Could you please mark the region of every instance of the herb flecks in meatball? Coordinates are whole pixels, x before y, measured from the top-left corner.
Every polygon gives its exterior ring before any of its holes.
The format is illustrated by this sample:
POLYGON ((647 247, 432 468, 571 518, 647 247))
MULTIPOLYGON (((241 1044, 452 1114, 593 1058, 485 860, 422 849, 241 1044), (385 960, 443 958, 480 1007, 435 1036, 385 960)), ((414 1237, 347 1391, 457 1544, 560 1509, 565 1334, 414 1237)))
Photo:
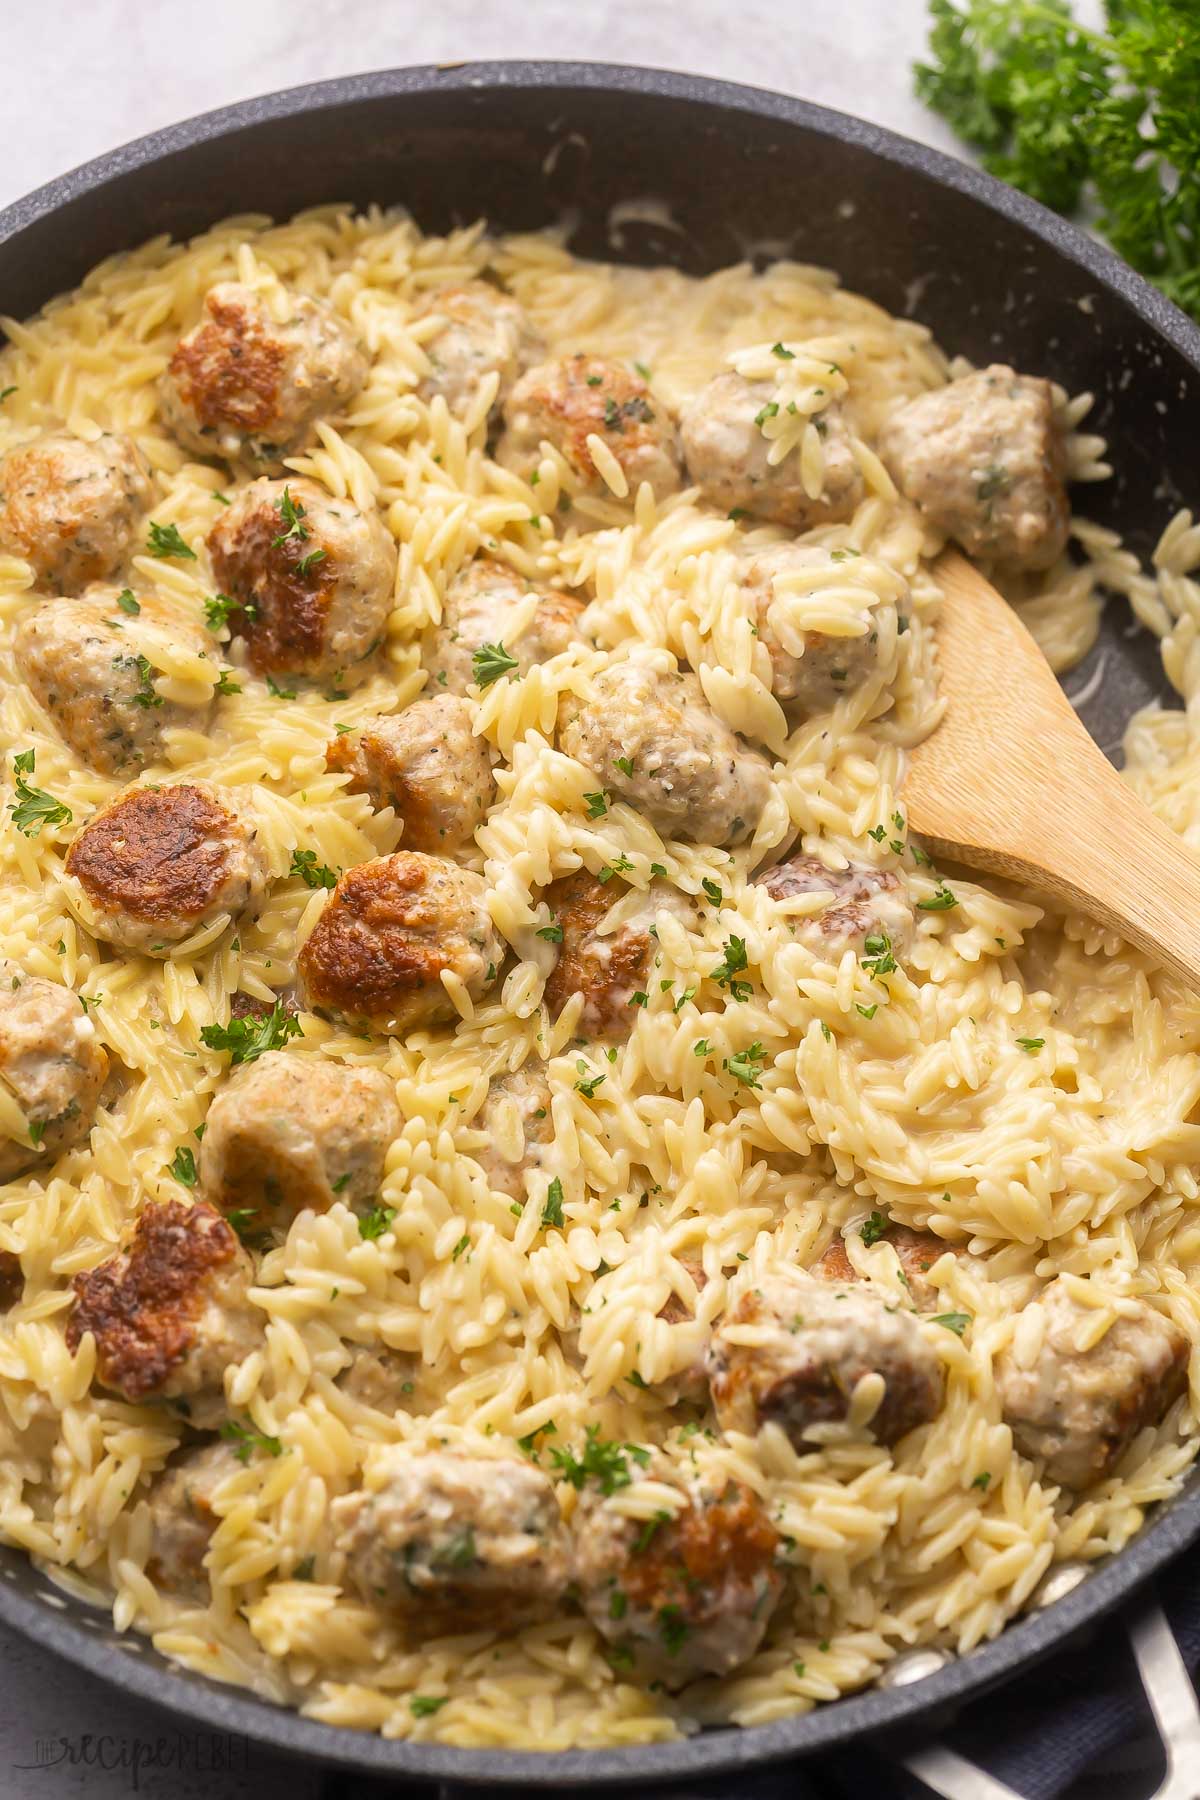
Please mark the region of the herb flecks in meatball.
POLYGON ((199 1429, 217 1424, 224 1414, 223 1378, 225 1369, 241 1361, 261 1340, 265 1319, 247 1298, 252 1278, 251 1262, 228 1224, 207 1203, 148 1204, 139 1215, 130 1246, 73 1281, 75 1298, 66 1329, 67 1348, 74 1354, 89 1331, 96 1346, 96 1381, 131 1403, 174 1402, 199 1429))
POLYGON ((1065 488, 1066 444, 1055 418, 1052 386, 1043 379, 1018 375, 1006 365, 992 365, 909 401, 889 420, 880 448, 900 488, 940 532, 956 540, 971 556, 999 563, 1012 570, 1043 570, 1054 564, 1065 549, 1069 528, 1069 507, 1065 488))
POLYGON ((152 489, 146 466, 134 443, 122 435, 104 434, 90 442, 67 433, 50 433, 10 449, 0 460, 0 551, 25 559, 32 567, 40 585, 68 595, 113 574, 129 554, 140 516, 151 503, 152 489))
POLYGON ((252 818, 233 806, 226 793, 208 783, 194 782, 130 788, 94 817, 72 844, 66 860, 67 872, 77 879, 92 908, 96 934, 130 949, 158 955, 223 914, 235 917, 262 896, 269 873, 252 818))
POLYGON ((387 1149, 401 1127, 392 1084, 378 1069, 348 1067, 325 1059, 272 1051, 235 1071, 209 1108, 201 1151, 201 1191, 206 1199, 253 1231, 288 1227, 300 1210, 326 1211, 337 1199, 352 1207, 370 1204, 379 1190, 387 1149))
POLYGON ((913 911, 901 878, 891 870, 853 863, 842 870, 831 869, 816 856, 800 854, 757 874, 753 880, 780 904, 805 896, 829 894, 828 904, 811 913, 795 913, 789 921, 794 932, 816 952, 834 959, 851 949, 881 975, 889 972, 910 947, 913 935, 913 911))
POLYGON ((159 387, 163 419, 179 441, 203 457, 221 456, 256 469, 270 469, 308 440, 316 421, 340 414, 366 383, 367 361, 350 331, 329 307, 304 295, 290 295, 289 318, 280 322, 262 296, 243 283, 222 282, 208 292, 200 322, 180 339, 159 387))
POLYGON ((452 415, 461 416, 468 411, 483 380, 493 372, 500 378, 492 412, 498 413, 521 372, 543 348, 518 301, 487 281, 473 280, 435 292, 421 317, 437 317, 441 327, 422 342, 430 371, 421 381, 417 393, 427 401, 440 394, 452 415))
POLYGON ((500 462, 527 477, 537 462, 542 441, 550 442, 591 492, 607 493, 614 482, 605 480, 606 453, 615 465, 615 490, 619 496, 634 495, 645 480, 660 500, 676 492, 681 484, 678 442, 674 421, 640 376, 623 363, 581 353, 538 365, 523 376, 510 393, 504 411, 507 429, 497 452, 500 462), (597 440, 602 447, 600 461, 594 445, 597 440))
POLYGON ((314 481, 299 477, 285 481, 260 480, 241 491, 212 527, 208 539, 215 579, 224 593, 239 603, 230 616, 231 629, 244 638, 251 667, 261 675, 287 674, 318 679, 362 674, 365 662, 382 643, 393 596, 397 559, 395 544, 378 514, 364 511, 348 499, 333 498, 314 481))
POLYGON ((334 738, 325 751, 328 769, 350 773, 349 791, 366 793, 375 808, 393 807, 404 824, 404 848, 449 857, 469 844, 495 797, 495 783, 486 741, 474 733, 472 706, 455 694, 437 693, 406 706, 405 710, 334 738))
POLYGON ((487 890, 481 877, 438 858, 402 851, 354 867, 341 877, 299 956, 299 967, 311 1005, 394 1032, 457 1018, 456 1007, 442 979, 444 973, 459 979, 471 1001, 479 1001, 497 979, 505 949, 487 910, 487 890))
POLYGON ((49 1171, 57 1157, 86 1138, 92 1126, 108 1065, 107 1055, 96 1040, 95 1027, 81 1009, 76 994, 57 984, 25 973, 13 962, 0 961, 0 1079, 23 1113, 28 1127, 23 1140, 0 1135, 0 1183, 34 1171, 49 1171))
POLYGON ((563 1602, 567 1579, 566 1539, 553 1487, 545 1475, 516 1458, 493 1459, 438 1452, 416 1453, 401 1446, 378 1459, 369 1488, 333 1502, 332 1516, 337 1545, 345 1552, 348 1583, 369 1603, 408 1621, 423 1634, 513 1629, 554 1612, 563 1602))

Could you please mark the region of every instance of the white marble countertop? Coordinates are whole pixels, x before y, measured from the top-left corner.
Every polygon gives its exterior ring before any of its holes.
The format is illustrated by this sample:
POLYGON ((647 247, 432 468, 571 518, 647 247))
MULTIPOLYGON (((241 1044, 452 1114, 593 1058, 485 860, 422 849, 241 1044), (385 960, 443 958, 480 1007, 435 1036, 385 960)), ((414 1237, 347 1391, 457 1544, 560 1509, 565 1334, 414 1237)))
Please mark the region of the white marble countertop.
MULTIPOLYGON (((736 10, 716 0, 491 0, 392 0, 207 0, 203 8, 187 0, 90 0, 12 0, 2 8, 5 93, 40 96, 21 127, 7 130, 0 165, 0 206, 111 147, 184 118, 249 96, 337 75, 405 65, 471 59, 604 60, 700 73, 788 92, 871 120, 952 151, 955 140, 912 96, 910 65, 925 45, 926 0, 742 1, 736 10)), ((317 1800, 321 1774, 251 1750, 248 1763, 222 1772, 212 1764, 221 1747, 193 1740, 182 1761, 133 1774, 127 1760, 136 1746, 173 1731, 169 1722, 0 1629, 0 1793, 8 1800, 121 1800, 135 1792, 156 1800, 317 1800)))

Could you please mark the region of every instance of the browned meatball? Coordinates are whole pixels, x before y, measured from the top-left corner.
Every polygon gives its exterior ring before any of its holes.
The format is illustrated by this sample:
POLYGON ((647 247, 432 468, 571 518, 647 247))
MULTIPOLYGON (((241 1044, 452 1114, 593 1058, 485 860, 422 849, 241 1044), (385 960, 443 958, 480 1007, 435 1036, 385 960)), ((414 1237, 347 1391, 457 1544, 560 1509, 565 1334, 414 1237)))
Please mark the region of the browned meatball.
POLYGON ((20 1259, 14 1252, 0 1251, 0 1311, 7 1311, 22 1298, 24 1289, 24 1275, 20 1259))
POLYGON ((451 413, 460 416, 468 410, 483 379, 494 371, 501 377, 492 413, 499 411, 518 376, 543 347, 518 300, 486 281, 474 280, 436 292, 421 317, 435 316, 443 322, 439 330, 423 342, 431 372, 421 381, 418 392, 425 401, 442 394, 451 413))
POLYGON ((829 893, 829 904, 820 912, 792 918, 791 929, 818 953, 837 959, 849 948, 870 958, 899 958, 909 949, 913 934, 913 913, 904 885, 893 871, 855 863, 840 871, 830 869, 816 856, 801 854, 754 876, 754 884, 763 886, 774 901, 784 902, 811 893, 829 893))
MULTIPOLYGON (((929 1232, 919 1232, 901 1225, 889 1224, 881 1238, 895 1253, 914 1308, 919 1312, 932 1312, 939 1303, 938 1290, 925 1279, 927 1272, 940 1257, 953 1247, 929 1232)), ((863 1279, 851 1263, 842 1236, 836 1236, 812 1268, 813 1274, 837 1283, 852 1283, 863 1279)))
POLYGON ((456 1018, 456 1009, 441 979, 444 972, 460 978, 472 1000, 479 1000, 495 982, 505 951, 486 908, 487 890, 480 876, 437 858, 403 851, 350 868, 340 879, 299 957, 299 967, 311 1004, 394 1031, 456 1018))
POLYGON ((1172 1320, 1142 1303, 1134 1315, 1120 1314, 1102 1337, 1088 1348, 1079 1348, 1080 1333, 1095 1319, 1092 1310, 1076 1301, 1061 1276, 1050 1283, 1035 1303, 1037 1330, 1027 1348, 1021 1341, 1026 1334, 1019 1326, 1016 1340, 996 1359, 995 1382, 1004 1417, 1022 1454, 1043 1462, 1048 1480, 1079 1491, 1112 1473, 1137 1433, 1158 1421, 1186 1386, 1191 1344, 1172 1320))
POLYGON ((65 865, 92 905, 96 935, 147 954, 167 954, 172 946, 224 913, 234 917, 261 898, 269 875, 253 819, 231 806, 223 791, 208 783, 194 782, 130 788, 96 815, 74 841, 65 865))
POLYGON ((797 1447, 805 1445, 812 1426, 847 1419, 858 1383, 878 1375, 884 1384, 868 1427, 880 1444, 890 1445, 937 1415, 943 1392, 939 1361, 913 1314, 894 1306, 888 1296, 864 1281, 848 1285, 824 1280, 782 1264, 743 1293, 715 1329, 709 1348, 709 1384, 721 1429, 755 1434, 764 1423, 778 1423, 797 1447))
POLYGON ((131 1403, 170 1402, 201 1430, 215 1426, 224 1416, 224 1371, 242 1361, 261 1342, 265 1317, 247 1298, 253 1275, 252 1263, 227 1222, 208 1204, 172 1202, 145 1206, 138 1218, 130 1247, 73 1280, 74 1300, 65 1331, 68 1349, 74 1354, 89 1331, 96 1346, 96 1381, 131 1403))
POLYGON ((376 808, 393 807, 404 823, 404 848, 449 856, 469 844, 496 794, 487 742, 475 734, 472 708, 464 698, 446 692, 415 701, 399 713, 379 719, 360 730, 339 735, 327 746, 326 763, 331 770, 350 772, 349 791, 366 793, 376 808))
POLYGON ((718 375, 694 399, 683 414, 681 434, 688 474, 707 500, 724 512, 743 511, 801 532, 850 518, 866 493, 842 407, 834 402, 813 419, 821 440, 824 470, 819 494, 809 494, 802 477, 800 450, 793 450, 775 465, 768 462, 771 444, 759 427, 764 410, 773 404, 774 389, 771 381, 752 382, 733 372, 718 375))
POLYGON ((503 409, 507 428, 496 455, 501 463, 527 477, 537 463, 543 440, 555 447, 592 492, 608 492, 587 440, 594 435, 613 454, 630 495, 646 480, 659 499, 676 492, 680 485, 679 449, 674 422, 640 376, 623 363, 580 353, 531 368, 514 387, 503 409))
POLYGON ((25 1116, 28 1132, 22 1140, 0 1135, 0 1183, 34 1171, 48 1175, 57 1156, 84 1140, 91 1129, 108 1067, 107 1055, 97 1041, 95 1027, 83 1011, 73 990, 28 974, 11 961, 0 959, 0 1079, 25 1116))
POLYGON ((517 1458, 488 1459, 443 1452, 417 1453, 398 1445, 376 1463, 370 1491, 357 1491, 334 1502, 331 1512, 338 1545, 346 1552, 347 1579, 365 1601, 406 1619, 423 1634, 491 1629, 509 1631, 554 1612, 563 1600, 567 1578, 566 1541, 554 1489, 545 1475, 517 1458))
POLYGON ((770 765, 761 754, 747 747, 710 708, 695 674, 664 672, 638 657, 610 664, 595 676, 585 699, 568 696, 560 709, 560 747, 594 773, 598 782, 644 813, 660 834, 719 846, 736 843, 753 834, 770 796, 770 765))
POLYGON ((488 646, 501 648, 514 667, 505 671, 517 678, 577 642, 587 642, 578 624, 586 603, 572 593, 522 580, 506 565, 485 557, 477 557, 457 574, 447 588, 441 622, 430 634, 422 657, 434 683, 450 695, 463 695, 489 673, 475 664, 476 653, 488 646), (539 597, 531 620, 518 635, 511 624, 514 608, 532 592, 539 597))
POLYGON ((1016 570, 1048 568, 1063 554, 1069 530, 1069 507, 1065 489, 1066 449, 1063 433, 1055 422, 1052 389, 1047 380, 1018 375, 1006 365, 993 365, 909 401, 890 419, 881 444, 882 453, 903 492, 940 531, 959 542, 971 556, 996 561, 1016 570))
POLYGON ((348 1206, 368 1204, 378 1193, 388 1147, 401 1129, 393 1084, 379 1070, 348 1067, 325 1059, 274 1051, 235 1071, 210 1105, 201 1155, 201 1188, 206 1199, 226 1212, 247 1216, 252 1229, 276 1226, 286 1230, 300 1210, 326 1211, 338 1198, 348 1206))
POLYGON ((151 502, 152 490, 146 466, 134 443, 123 435, 105 434, 90 442, 66 433, 50 433, 9 450, 0 460, 0 549, 30 563, 40 584, 67 595, 114 573, 129 553, 138 519, 151 502))
POLYGON ((693 908, 682 893, 660 878, 651 883, 636 914, 610 933, 600 929, 609 911, 631 890, 618 880, 602 883, 584 869, 553 884, 543 895, 554 920, 562 929, 561 950, 545 986, 545 999, 555 1017, 574 993, 582 993, 585 999, 578 1030, 585 1037, 626 1035, 636 1020, 634 995, 647 992, 656 944, 651 932, 658 910, 665 908, 686 924, 693 922, 693 908))
POLYGON ((350 331, 329 307, 303 295, 291 295, 288 320, 279 323, 256 290, 238 282, 222 282, 207 292, 201 322, 180 339, 159 387, 163 419, 182 444, 204 456, 241 460, 253 469, 269 469, 308 440, 316 420, 339 414, 365 385, 369 365, 350 331))
POLYGON ((149 762, 163 757, 167 732, 176 729, 206 730, 212 706, 190 707, 167 699, 157 691, 156 649, 164 641, 200 656, 211 655, 214 642, 182 606, 155 594, 134 595, 113 585, 95 584, 79 597, 50 599, 21 616, 14 638, 14 654, 19 672, 70 750, 86 765, 106 775, 130 778, 149 762), (137 611, 125 610, 132 598, 137 611))
POLYGON ((186 1598, 206 1599, 209 1585, 204 1562, 213 1534, 221 1522, 212 1505, 216 1490, 240 1467, 235 1451, 225 1443, 214 1443, 186 1451, 171 1462, 154 1483, 148 1496, 152 1535, 151 1550, 145 1571, 156 1587, 186 1598))
POLYGON ((274 481, 263 478, 241 491, 211 529, 207 540, 217 583, 240 607, 229 615, 232 630, 245 639, 251 666, 260 674, 293 674, 317 679, 365 672, 363 664, 382 643, 393 596, 397 559, 395 544, 377 513, 363 511, 348 499, 335 499, 315 482, 302 478, 274 481))
POLYGON ((761 1502, 747 1487, 731 1480, 720 1492, 674 1470, 662 1455, 640 1452, 638 1468, 626 1449, 627 1475, 668 1483, 686 1495, 687 1504, 671 1518, 639 1519, 617 1512, 595 1487, 584 1487, 572 1524, 572 1572, 585 1613, 612 1648, 609 1655, 615 1666, 676 1689, 703 1675, 727 1675, 756 1652, 784 1585, 776 1560, 782 1543, 761 1502))
MULTIPOLYGON (((790 717, 805 716, 831 708, 839 699, 856 691, 879 666, 879 633, 874 626, 857 636, 834 635, 816 630, 804 631, 802 655, 785 648, 767 616, 775 597, 773 584, 775 576, 831 566, 829 551, 804 544, 782 544, 756 554, 747 565, 743 585, 754 611, 758 638, 768 652, 772 671, 771 690, 790 717)), ((863 612, 879 601, 864 588, 863 612)))

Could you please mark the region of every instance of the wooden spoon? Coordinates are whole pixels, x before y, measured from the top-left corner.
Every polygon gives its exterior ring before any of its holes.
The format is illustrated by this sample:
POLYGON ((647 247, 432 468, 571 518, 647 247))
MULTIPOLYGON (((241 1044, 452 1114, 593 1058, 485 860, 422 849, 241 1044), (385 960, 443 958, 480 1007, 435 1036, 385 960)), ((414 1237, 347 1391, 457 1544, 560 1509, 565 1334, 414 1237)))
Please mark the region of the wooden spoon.
POLYGON ((1200 989, 1200 860, 1149 810, 1107 760, 1074 712, 1037 644, 1012 609, 962 555, 947 550, 935 568, 945 598, 937 629, 941 693, 947 709, 935 731, 912 753, 902 795, 910 827, 939 855, 1024 883, 1113 929, 1196 989, 1200 989))

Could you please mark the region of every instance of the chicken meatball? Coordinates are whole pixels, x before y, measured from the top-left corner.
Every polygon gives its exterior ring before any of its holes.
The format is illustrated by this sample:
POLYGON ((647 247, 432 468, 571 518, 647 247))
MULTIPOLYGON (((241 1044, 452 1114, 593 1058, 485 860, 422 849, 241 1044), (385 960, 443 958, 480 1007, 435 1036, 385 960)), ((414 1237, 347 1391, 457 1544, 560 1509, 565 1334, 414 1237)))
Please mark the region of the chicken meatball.
POLYGON ((442 976, 457 976, 474 1002, 480 1000, 496 979, 505 951, 487 910, 487 889, 481 877, 438 858, 402 851, 353 867, 341 877, 299 957, 299 967, 311 1005, 397 1032, 458 1017, 442 976))
POLYGON ((1069 507, 1065 488, 1066 448, 1062 431, 1055 422, 1052 388, 1047 380, 1016 375, 1007 365, 993 365, 909 401, 889 420, 880 450, 901 489, 937 530, 957 541, 970 556, 997 562, 1013 570, 1039 570, 1049 568, 1064 551, 1069 531, 1069 507))
POLYGON ((851 863, 843 870, 831 870, 818 857, 800 854, 755 875, 754 883, 763 886, 772 899, 782 903, 810 893, 829 893, 828 905, 817 914, 797 915, 791 920, 791 930, 826 960, 837 960, 850 948, 857 955, 880 959, 879 974, 888 972, 886 963, 906 953, 913 937, 913 911, 900 876, 889 870, 851 863))
MULTIPOLYGON (((924 1277, 938 1259, 953 1247, 930 1233, 916 1231, 901 1225, 889 1224, 881 1240, 895 1252, 903 1282, 908 1291, 914 1309, 919 1312, 933 1312, 940 1302, 938 1290, 924 1277)), ((811 1270, 814 1275, 843 1284, 856 1282, 863 1279, 850 1261, 843 1238, 837 1235, 811 1270)))
POLYGON ((433 854, 452 855, 471 843, 496 794, 487 742, 475 734, 471 704, 456 694, 444 693, 417 700, 400 712, 333 739, 326 751, 326 764, 331 770, 350 773, 349 791, 366 793, 375 808, 393 807, 404 824, 404 848, 433 854))
POLYGON ((367 359, 348 328, 329 307, 303 295, 289 296, 289 317, 281 323, 255 289, 237 282, 222 282, 207 292, 201 321, 180 339, 160 384, 160 406, 164 421, 182 445, 206 458, 222 457, 257 470, 272 469, 309 439, 316 421, 342 412, 364 386, 368 372, 367 359))
POLYGON ((772 442, 764 436, 758 421, 773 403, 774 389, 769 381, 752 382, 730 371, 714 378, 686 408, 680 433, 689 477, 709 502, 724 512, 740 511, 801 531, 850 519, 866 492, 843 409, 835 402, 813 418, 823 453, 823 472, 819 492, 811 494, 805 484, 800 449, 792 450, 774 465, 768 460, 772 442))
POLYGON ((394 1416, 398 1411, 412 1411, 412 1400, 421 1361, 414 1355, 398 1351, 386 1345, 357 1348, 348 1367, 337 1377, 337 1387, 352 1399, 371 1408, 394 1416))
POLYGON ((995 1382, 1005 1421, 1010 1425, 1017 1448, 1027 1457, 1042 1461, 1048 1480, 1078 1491, 1111 1474, 1136 1435, 1147 1425, 1156 1425, 1186 1385, 1190 1346, 1185 1334, 1166 1316, 1141 1303, 1135 1314, 1120 1314, 1099 1340, 1082 1349, 1079 1340, 1096 1315, 1073 1298, 1066 1282, 1059 1276, 1025 1312, 1012 1344, 996 1359, 995 1382))
MULTIPOLYGON (((804 717, 830 709, 842 697, 857 690, 879 665, 879 634, 873 625, 858 636, 834 635, 814 629, 795 634, 801 640, 786 647, 768 616, 775 598, 774 577, 795 571, 829 567, 829 552, 802 544, 783 544, 758 553, 747 566, 743 586, 753 606, 758 638, 770 657, 772 692, 790 717, 804 717)), ((864 590, 864 612, 878 599, 864 590)))
POLYGON ((530 1170, 552 1170, 545 1153, 555 1143, 550 1091, 541 1063, 527 1062, 515 1071, 506 1071, 492 1078, 487 1097, 475 1125, 488 1136, 486 1145, 472 1152, 492 1189, 521 1202, 526 1198, 525 1171, 530 1170))
POLYGON ((442 394, 451 413, 460 416, 469 410, 482 379, 496 371, 501 378, 492 414, 499 410, 516 380, 542 347, 521 306, 511 295, 485 281, 475 280, 435 293, 423 317, 435 316, 442 321, 440 329, 423 344, 431 368, 417 390, 425 401, 442 394))
POLYGON ((207 540, 217 583, 239 606, 230 615, 231 630, 245 639, 250 666, 260 675, 289 674, 317 679, 365 672, 362 666, 382 642, 392 602, 397 563, 396 547, 378 514, 361 511, 351 500, 333 498, 314 481, 302 478, 281 482, 262 478, 240 492, 210 531, 207 540))
POLYGON ((506 672, 518 677, 577 642, 587 642, 578 624, 586 603, 573 595, 551 587, 525 582, 504 564, 480 556, 457 574, 447 589, 441 623, 430 633, 422 659, 435 684, 451 695, 463 695, 489 671, 475 667, 475 655, 486 646, 500 647, 515 666, 506 672), (518 634, 512 625, 512 612, 531 592, 539 596, 531 620, 518 634))
POLYGON ((91 1129, 109 1061, 96 1039, 95 1029, 73 992, 53 982, 26 974, 14 963, 0 959, 0 1081, 24 1114, 28 1132, 23 1140, 0 1135, 0 1183, 34 1171, 48 1171, 58 1156, 86 1138, 91 1129))
POLYGON ((21 616, 14 638, 14 655, 20 675, 53 722, 67 747, 87 766, 104 775, 131 777, 149 763, 163 758, 166 733, 174 729, 205 730, 212 708, 184 707, 157 693, 153 656, 156 637, 200 655, 212 652, 212 640, 180 606, 157 596, 135 596, 114 586, 93 585, 81 597, 49 599, 21 616))
POLYGON ((636 1019, 634 995, 647 992, 656 945, 651 931, 659 911, 665 908, 685 924, 694 923, 694 910, 687 898, 667 882, 656 878, 643 895, 636 913, 608 933, 601 929, 610 910, 631 891, 616 880, 603 884, 583 869, 547 888, 544 898, 563 934, 558 959, 545 985, 545 999, 555 1017, 574 993, 585 997, 578 1030, 585 1038, 628 1034, 636 1019))
POLYGON ((14 1252, 0 1250, 0 1311, 6 1312, 21 1300, 24 1290, 24 1275, 20 1259, 14 1252))
POLYGON ((638 659, 611 664, 594 677, 588 698, 567 697, 560 709, 560 746, 593 773, 599 783, 642 812, 663 836, 720 846, 737 843, 754 833, 770 794, 770 765, 764 756, 746 746, 710 709, 697 676, 690 673, 665 673, 638 659))
POLYGON ((301 1210, 325 1211, 338 1199, 350 1207, 372 1203, 379 1191, 387 1149, 401 1128, 392 1082, 376 1069, 347 1067, 324 1059, 273 1051, 235 1071, 209 1108, 202 1149, 201 1190, 206 1199, 224 1212, 246 1218, 253 1229, 276 1227, 286 1230, 301 1210))
MULTIPOLYGON (((934 1417, 941 1407, 943 1387, 939 1361, 913 1314, 895 1307, 889 1296, 868 1283, 843 1284, 822 1279, 782 1264, 743 1293, 715 1329, 709 1348, 709 1381, 720 1428, 754 1435, 766 1423, 778 1423, 797 1447, 805 1445, 811 1427, 848 1418, 858 1385, 866 1379, 881 1383, 873 1413, 863 1420, 879 1443, 889 1446, 934 1417)), ((870 1393, 857 1402, 865 1407, 870 1393)))
POLYGON ((93 818, 72 843, 66 859, 66 871, 77 880, 92 908, 94 934, 129 949, 153 955, 168 955, 172 946, 226 914, 233 919, 260 900, 265 890, 269 873, 252 814, 231 805, 226 791, 200 781, 129 788, 93 818))
POLYGON ((185 1451, 167 1466, 151 1488, 148 1497, 151 1520, 151 1549, 145 1571, 156 1587, 186 1599, 207 1600, 209 1585, 204 1560, 220 1518, 213 1508, 213 1498, 223 1482, 240 1469, 234 1449, 220 1442, 185 1451))
POLYGON ((65 1331, 68 1349, 75 1354, 86 1332, 93 1335, 96 1353, 96 1381, 131 1404, 169 1402, 199 1429, 214 1429, 225 1415, 224 1373, 240 1362, 263 1340, 264 1316, 248 1298, 253 1276, 252 1261, 225 1220, 207 1202, 146 1205, 138 1217, 130 1247, 73 1280, 74 1300, 65 1331))
POLYGON ((678 438, 673 420, 639 375, 623 363, 580 353, 533 367, 514 386, 504 408, 506 427, 496 458, 504 465, 527 477, 538 461, 542 441, 550 442, 589 490, 602 495, 609 491, 596 463, 589 439, 597 438, 614 457, 631 496, 645 480, 660 500, 676 492, 681 484, 678 438))
POLYGON ((0 460, 0 550, 29 562, 40 585, 67 595, 114 573, 129 553, 138 519, 151 503, 152 490, 146 464, 129 438, 107 433, 90 442, 67 433, 50 433, 11 449, 0 460))
POLYGON ((776 1561, 781 1542, 761 1502, 746 1486, 732 1480, 720 1491, 677 1472, 661 1454, 640 1452, 644 1466, 627 1468, 630 1476, 665 1483, 685 1494, 687 1503, 679 1512, 646 1520, 618 1512, 596 1487, 584 1486, 573 1521, 572 1575, 588 1618, 611 1646, 609 1656, 619 1670, 635 1670, 642 1679, 659 1680, 674 1690, 704 1675, 724 1676, 748 1660, 759 1647, 785 1581, 776 1561))
POLYGON ((567 1583, 567 1544, 554 1489, 546 1476, 522 1460, 478 1458, 446 1452, 417 1453, 400 1445, 377 1459, 366 1488, 334 1501, 331 1511, 338 1546, 345 1552, 347 1580, 365 1600, 402 1619, 424 1635, 492 1629, 509 1632, 558 1609, 567 1583))

